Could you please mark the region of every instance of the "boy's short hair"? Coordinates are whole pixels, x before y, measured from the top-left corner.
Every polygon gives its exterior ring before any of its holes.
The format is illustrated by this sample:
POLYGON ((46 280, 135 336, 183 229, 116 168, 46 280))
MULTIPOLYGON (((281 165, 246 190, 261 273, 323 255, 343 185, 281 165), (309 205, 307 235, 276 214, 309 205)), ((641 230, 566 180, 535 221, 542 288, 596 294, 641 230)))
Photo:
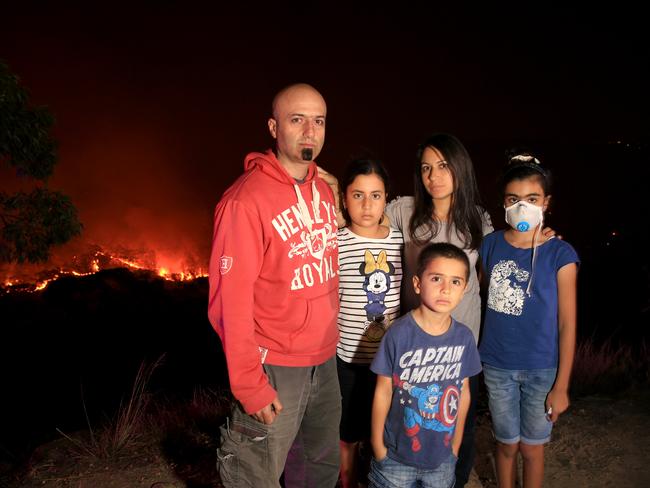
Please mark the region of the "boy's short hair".
POLYGON ((436 258, 441 257, 461 261, 465 266, 466 271, 465 276, 466 281, 469 280, 469 271, 470 265, 469 260, 465 252, 455 245, 448 243, 431 243, 424 247, 420 252, 417 261, 417 269, 416 274, 421 279, 424 272, 430 262, 436 258))

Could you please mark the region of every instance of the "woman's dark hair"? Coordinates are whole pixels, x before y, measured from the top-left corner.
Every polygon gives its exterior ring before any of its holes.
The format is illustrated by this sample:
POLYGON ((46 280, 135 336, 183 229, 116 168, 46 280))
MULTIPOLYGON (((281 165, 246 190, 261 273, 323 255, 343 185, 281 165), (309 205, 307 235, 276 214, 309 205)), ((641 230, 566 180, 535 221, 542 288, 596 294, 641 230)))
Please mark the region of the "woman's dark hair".
POLYGON ((409 223, 409 233, 412 240, 421 245, 429 241, 440 232, 440 222, 434 218, 434 203, 422 180, 421 164, 424 151, 429 147, 440 152, 447 164, 453 178, 453 190, 452 201, 448 218, 448 232, 451 232, 451 224, 456 230, 457 236, 463 241, 466 248, 478 250, 483 236, 483 227, 482 208, 472 161, 466 149, 458 139, 450 134, 438 133, 429 137, 418 147, 414 170, 414 211, 409 223), (422 226, 428 228, 425 234, 416 235, 416 230, 422 226))
MULTIPOLYGON (((383 182, 386 194, 388 195, 389 191, 389 179, 387 170, 381 161, 376 159, 361 158, 359 159, 355 159, 349 162, 344 173, 341 187, 342 197, 344 198, 348 188, 358 175, 365 175, 376 174, 383 182)), ((345 219, 348 224, 351 220, 346 208, 344 207, 341 209, 345 219)))
POLYGON ((538 180, 546 196, 551 194, 551 174, 548 168, 542 166, 539 159, 529 150, 515 149, 506 150, 507 163, 500 177, 499 186, 502 198, 507 184, 515 180, 523 180, 533 177, 538 180))

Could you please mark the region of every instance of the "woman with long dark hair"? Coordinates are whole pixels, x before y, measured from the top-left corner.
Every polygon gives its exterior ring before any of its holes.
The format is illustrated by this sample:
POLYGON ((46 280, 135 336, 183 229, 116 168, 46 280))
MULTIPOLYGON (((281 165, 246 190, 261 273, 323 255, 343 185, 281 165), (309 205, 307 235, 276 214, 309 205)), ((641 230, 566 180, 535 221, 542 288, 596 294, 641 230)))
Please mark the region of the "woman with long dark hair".
MULTIPOLYGON (((476 267, 478 252, 483 236, 493 231, 489 215, 481 205, 473 164, 467 151, 460 141, 452 135, 440 133, 429 136, 418 148, 414 168, 414 197, 398 197, 389 203, 386 209, 391 225, 401 230, 404 236, 403 278, 402 283, 401 306, 402 315, 419 306, 419 301, 412 284, 419 252, 426 245, 433 242, 448 242, 464 250, 470 261, 470 275, 464 297, 452 314, 453 318, 469 327, 478 343, 480 324, 481 305, 476 267)), ((476 399, 478 395, 478 375, 470 377, 471 400, 456 468, 456 487, 462 487, 467 483, 475 457, 474 440, 476 409, 476 399)))

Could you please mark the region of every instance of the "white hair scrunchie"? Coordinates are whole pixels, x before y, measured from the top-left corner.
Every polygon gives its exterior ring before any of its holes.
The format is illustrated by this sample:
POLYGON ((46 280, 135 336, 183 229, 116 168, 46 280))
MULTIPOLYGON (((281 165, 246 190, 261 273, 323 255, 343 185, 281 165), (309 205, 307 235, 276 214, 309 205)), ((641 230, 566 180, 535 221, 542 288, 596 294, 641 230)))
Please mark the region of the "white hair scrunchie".
POLYGON ((540 161, 536 158, 530 155, 515 155, 517 156, 513 156, 510 160, 510 162, 516 161, 525 162, 532 162, 538 165, 541 165, 540 161))

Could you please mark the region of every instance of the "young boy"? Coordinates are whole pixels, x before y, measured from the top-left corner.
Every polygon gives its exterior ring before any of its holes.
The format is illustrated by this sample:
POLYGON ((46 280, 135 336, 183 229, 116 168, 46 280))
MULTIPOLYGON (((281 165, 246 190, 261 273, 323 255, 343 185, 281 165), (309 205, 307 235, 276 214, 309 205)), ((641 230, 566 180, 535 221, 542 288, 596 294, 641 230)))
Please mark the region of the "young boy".
POLYGON ((435 243, 424 247, 418 258, 416 275, 413 279, 414 290, 420 297, 420 306, 393 323, 384 336, 371 367, 377 378, 372 414, 371 442, 374 456, 369 477, 371 487, 411 486, 419 481, 423 486, 446 488, 455 485, 454 471, 469 403, 468 377, 478 374, 481 370, 478 352, 471 331, 465 326, 455 321, 450 315, 463 297, 469 274, 469 260, 462 250, 448 243, 435 243))

